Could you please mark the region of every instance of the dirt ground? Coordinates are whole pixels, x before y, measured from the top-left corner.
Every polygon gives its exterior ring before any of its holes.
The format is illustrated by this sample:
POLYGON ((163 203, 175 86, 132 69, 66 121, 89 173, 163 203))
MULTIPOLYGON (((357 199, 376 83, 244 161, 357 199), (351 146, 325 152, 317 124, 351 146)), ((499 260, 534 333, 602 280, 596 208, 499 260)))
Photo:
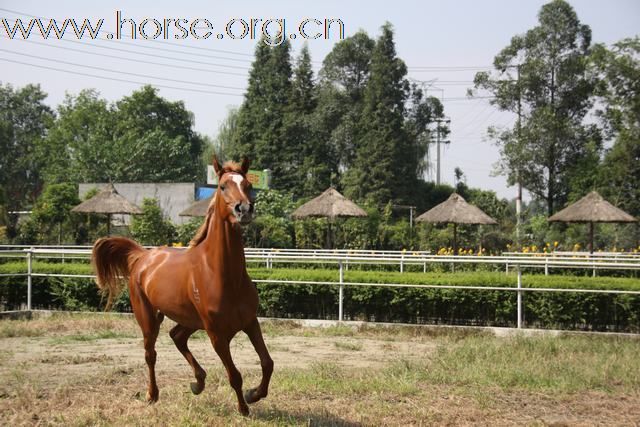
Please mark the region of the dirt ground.
MULTIPOLYGON (((191 370, 168 336, 169 322, 163 326, 157 345, 157 375, 161 401, 149 407, 144 400, 147 373, 140 334, 132 320, 117 320, 110 326, 88 327, 88 332, 82 332, 85 326, 60 324, 32 337, 27 330, 0 339, 0 425, 348 425, 581 425, 640 425, 640 395, 596 392, 550 396, 540 393, 487 388, 462 391, 454 384, 422 384, 418 389, 389 391, 373 385, 370 390, 338 390, 334 393, 288 383, 320 368, 339 366, 342 371, 359 378, 382 370, 400 360, 408 364, 433 357, 437 349, 437 341, 426 338, 395 337, 391 334, 324 334, 297 328, 291 336, 281 332, 267 334, 266 340, 276 367, 271 395, 265 400, 252 407, 252 416, 247 419, 236 414, 234 400, 221 365, 205 335, 195 335, 189 343, 194 355, 208 372, 207 387, 201 396, 192 396, 187 390, 192 377, 191 370)), ((232 343, 232 357, 245 378, 245 386, 255 385, 259 378, 259 363, 253 348, 244 335, 239 335, 232 343)))

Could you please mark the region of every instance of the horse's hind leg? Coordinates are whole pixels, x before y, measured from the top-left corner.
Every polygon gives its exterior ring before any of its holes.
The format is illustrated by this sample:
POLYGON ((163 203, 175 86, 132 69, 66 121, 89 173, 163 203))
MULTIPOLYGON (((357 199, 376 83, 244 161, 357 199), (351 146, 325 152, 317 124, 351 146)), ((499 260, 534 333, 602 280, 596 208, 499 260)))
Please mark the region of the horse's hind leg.
POLYGON ((162 313, 155 310, 143 295, 138 298, 131 298, 134 314, 142 330, 144 340, 145 356, 145 360, 148 366, 149 376, 149 384, 146 398, 149 403, 157 402, 159 395, 159 391, 157 386, 155 373, 156 355, 155 344, 158 336, 160 325, 165 317, 162 313))
POLYGON ((254 403, 267 396, 270 380, 273 370, 273 361, 270 356, 264 341, 258 320, 254 319, 249 327, 243 330, 248 336, 254 347, 260 359, 262 371, 262 379, 258 387, 248 390, 245 394, 245 399, 247 403, 254 403))
POLYGON ((191 382, 191 391, 196 395, 201 393, 205 386, 206 373, 194 357, 188 347, 187 342, 189 338, 196 330, 188 328, 182 325, 178 324, 170 330, 170 335, 177 348, 185 358, 192 368, 196 379, 195 383, 191 382))

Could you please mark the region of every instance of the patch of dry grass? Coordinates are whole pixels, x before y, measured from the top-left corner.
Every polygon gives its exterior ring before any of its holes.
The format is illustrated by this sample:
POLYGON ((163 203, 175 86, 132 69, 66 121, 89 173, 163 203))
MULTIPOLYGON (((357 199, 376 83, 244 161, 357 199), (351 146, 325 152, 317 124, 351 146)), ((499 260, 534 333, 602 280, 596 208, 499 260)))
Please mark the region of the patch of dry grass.
MULTIPOLYGON (((111 425, 228 426, 319 425, 342 426, 379 425, 549 425, 599 424, 632 425, 640 420, 640 340, 592 336, 499 338, 450 329, 421 331, 417 328, 365 327, 306 328, 281 322, 263 324, 267 343, 277 343, 271 349, 276 365, 268 399, 253 405, 249 419, 240 416, 224 370, 203 336, 192 341, 194 352, 207 348, 206 357, 197 356, 208 373, 206 389, 199 397, 190 394, 191 371, 165 335, 159 342, 158 381, 161 401, 151 406, 144 401, 147 372, 139 339, 121 341, 100 334, 107 330, 123 336, 141 336, 132 317, 101 315, 57 316, 29 321, 0 321, 0 330, 15 331, 0 339, 0 425, 111 425), (372 351, 388 357, 378 364, 350 364, 345 362, 367 358, 372 351), (50 348, 50 340, 88 335, 92 340, 63 339, 50 348)), ((245 387, 255 386, 260 380, 259 365, 242 362, 241 353, 253 351, 243 337, 233 353, 243 373, 245 387)), ((164 332, 172 326, 165 321, 164 332)))

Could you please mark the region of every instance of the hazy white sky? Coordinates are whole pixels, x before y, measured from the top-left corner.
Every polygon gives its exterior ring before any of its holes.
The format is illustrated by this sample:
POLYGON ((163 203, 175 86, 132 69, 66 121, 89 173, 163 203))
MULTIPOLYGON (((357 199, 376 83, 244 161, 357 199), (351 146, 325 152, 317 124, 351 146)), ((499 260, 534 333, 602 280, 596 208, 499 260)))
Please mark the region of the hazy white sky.
MULTIPOLYGON (((451 144, 442 151, 442 182, 453 183, 456 165, 464 171, 469 185, 495 190, 502 197, 513 198, 516 189, 507 187, 504 177, 491 177, 492 166, 498 159, 497 148, 483 139, 489 125, 511 125, 515 119, 512 114, 500 113, 483 100, 463 100, 476 71, 490 66, 496 53, 508 44, 512 36, 526 31, 536 25, 538 12, 545 1, 538 0, 392 1, 345 1, 327 0, 310 2, 292 1, 121 1, 60 1, 0 0, 0 18, 6 18, 11 26, 18 16, 26 21, 33 16, 58 19, 73 18, 79 22, 85 18, 104 19, 103 30, 116 31, 116 10, 140 24, 145 18, 208 19, 213 25, 213 35, 220 34, 228 20, 286 18, 288 33, 294 32, 299 23, 305 19, 340 18, 344 24, 346 37, 363 28, 373 37, 378 37, 380 26, 387 20, 394 25, 397 54, 407 63, 410 79, 432 83, 433 95, 444 98, 445 112, 451 119, 451 144)), ((229 107, 241 104, 256 41, 248 38, 232 40, 228 37, 161 41, 129 40, 76 40, 68 35, 65 41, 54 39, 44 41, 36 30, 28 41, 7 39, 4 27, 0 24, 0 82, 18 87, 37 82, 49 96, 47 101, 53 108, 60 103, 66 92, 74 94, 85 88, 95 88, 107 99, 115 101, 145 83, 158 86, 162 96, 172 100, 182 100, 195 117, 195 130, 214 137, 229 107)), ((640 33, 640 0, 570 0, 580 20, 592 28, 594 42, 611 43, 640 33)), ((317 72, 324 57, 338 40, 335 36, 330 40, 319 39, 307 41, 317 72)), ((296 56, 304 42, 299 36, 291 42, 296 56)), ((181 34, 174 27, 172 34, 181 34)))

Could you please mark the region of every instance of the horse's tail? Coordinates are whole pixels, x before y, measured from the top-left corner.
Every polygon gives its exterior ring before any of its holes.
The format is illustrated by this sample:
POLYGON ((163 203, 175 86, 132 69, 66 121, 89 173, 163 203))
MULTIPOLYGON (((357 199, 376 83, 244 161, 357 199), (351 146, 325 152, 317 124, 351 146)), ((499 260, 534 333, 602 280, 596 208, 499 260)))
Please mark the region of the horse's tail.
POLYGON ((92 252, 92 265, 97 278, 96 282, 100 290, 107 295, 107 303, 104 310, 109 310, 115 299, 123 289, 124 283, 123 278, 129 278, 131 267, 136 260, 144 253, 145 249, 133 240, 121 237, 100 238, 95 242, 92 252))

